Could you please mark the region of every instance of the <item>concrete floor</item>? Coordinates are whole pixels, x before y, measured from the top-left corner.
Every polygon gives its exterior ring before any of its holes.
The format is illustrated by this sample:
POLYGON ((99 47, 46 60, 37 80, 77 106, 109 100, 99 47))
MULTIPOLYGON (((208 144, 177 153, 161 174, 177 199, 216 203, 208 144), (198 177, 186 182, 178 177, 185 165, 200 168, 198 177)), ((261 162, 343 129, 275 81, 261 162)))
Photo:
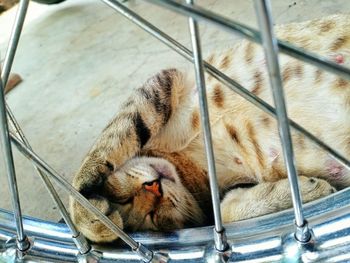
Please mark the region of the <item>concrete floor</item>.
MULTIPOLYGON (((28 16, 18 50, 13 69, 23 77, 24 81, 7 95, 7 100, 35 151, 70 182, 84 156, 103 128, 116 112, 120 103, 130 94, 132 89, 138 87, 151 75, 163 68, 174 67, 191 67, 187 61, 102 3, 96 0, 69 0, 59 5, 48 6, 31 3, 28 12, 28 16)), ((15 161, 22 208, 24 214, 55 221, 61 218, 56 207, 30 163, 15 150, 15 161)), ((350 10, 350 1, 333 0, 323 1, 314 0, 302 1, 274 0, 272 4, 276 23, 282 23, 305 20, 350 10)), ((140 1, 129 0, 126 5, 185 45, 190 46, 187 23, 184 17, 140 1)), ((213 0, 202 0, 197 2, 208 9, 255 27, 254 7, 250 1, 213 0)), ((201 31, 204 53, 230 45, 239 39, 212 26, 201 25, 201 31)), ((12 9, 0 16, 0 58, 4 57, 7 41, 16 9, 12 9)), ((0 157, 0 207, 10 209, 11 207, 4 167, 0 157)), ((65 204, 68 199, 66 192, 56 187, 65 204)))

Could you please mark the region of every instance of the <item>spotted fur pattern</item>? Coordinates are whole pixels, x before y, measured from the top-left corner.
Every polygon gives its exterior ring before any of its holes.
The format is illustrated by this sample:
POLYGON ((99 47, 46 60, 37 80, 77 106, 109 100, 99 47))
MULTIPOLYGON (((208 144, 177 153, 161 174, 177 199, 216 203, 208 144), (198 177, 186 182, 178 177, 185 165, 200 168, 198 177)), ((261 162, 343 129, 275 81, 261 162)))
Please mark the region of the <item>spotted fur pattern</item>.
MULTIPOLYGON (((204 149, 196 88, 192 77, 175 69, 167 69, 160 72, 151 78, 133 94, 103 131, 100 137, 87 155, 73 181, 73 186, 118 225, 128 230, 169 230, 212 223, 210 196, 207 172, 207 162, 204 149)), ((218 182, 222 201, 221 206, 224 222, 244 219, 277 211, 291 207, 291 201, 276 123, 274 119, 231 91, 211 76, 206 76, 207 92, 218 182), (242 184, 254 185, 249 188, 240 188, 242 184)), ((350 154, 350 83, 346 80, 284 55, 280 55, 281 74, 290 118, 304 127, 349 158, 350 154)), ((279 38, 326 57, 346 66, 350 63, 350 17, 345 15, 335 15, 327 18, 277 27, 276 32, 279 38)), ((326 153, 320 150, 301 134, 293 132, 292 136, 303 199, 307 202, 332 193, 336 189, 350 186, 350 173, 326 153)), ((207 60, 260 98, 273 105, 264 55, 260 46, 247 41, 243 41, 223 53, 212 54, 207 60)), ((90 239, 97 242, 107 242, 118 238, 77 202, 71 201, 71 215, 78 228, 90 239)))

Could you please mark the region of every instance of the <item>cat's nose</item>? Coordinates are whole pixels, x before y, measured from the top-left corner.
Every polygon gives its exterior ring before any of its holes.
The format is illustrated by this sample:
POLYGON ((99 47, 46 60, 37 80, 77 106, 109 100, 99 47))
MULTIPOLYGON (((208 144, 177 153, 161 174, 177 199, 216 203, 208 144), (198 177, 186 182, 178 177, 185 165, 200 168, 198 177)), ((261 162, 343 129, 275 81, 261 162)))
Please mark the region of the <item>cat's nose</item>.
POLYGON ((162 196, 162 192, 160 182, 159 180, 155 180, 150 182, 145 182, 143 185, 145 190, 146 190, 154 194, 158 197, 160 197, 162 196))

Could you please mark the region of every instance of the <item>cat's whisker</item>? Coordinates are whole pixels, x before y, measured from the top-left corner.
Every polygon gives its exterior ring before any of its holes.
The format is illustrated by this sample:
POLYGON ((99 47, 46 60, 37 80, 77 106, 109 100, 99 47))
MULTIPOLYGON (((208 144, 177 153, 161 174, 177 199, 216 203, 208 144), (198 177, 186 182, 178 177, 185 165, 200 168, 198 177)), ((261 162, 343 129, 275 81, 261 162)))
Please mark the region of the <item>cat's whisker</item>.
MULTIPOLYGON (((88 155, 74 180, 74 186, 79 189, 96 184, 100 175, 96 164, 110 162, 114 167, 123 164, 113 177, 113 184, 104 186, 112 189, 116 195, 123 196, 131 193, 141 198, 141 204, 130 203, 136 216, 153 210, 154 202, 158 202, 157 215, 162 214, 169 228, 183 225, 187 222, 199 225, 212 210, 211 194, 208 184, 208 169, 201 127, 202 122, 196 97, 194 79, 185 72, 168 68, 152 77, 131 96, 128 102, 124 104, 119 113, 105 129, 88 155), (144 183, 149 183, 159 178, 163 192, 162 197, 145 190, 144 183)), ((252 217, 268 213, 270 209, 260 205, 261 197, 268 206, 275 205, 279 198, 272 198, 266 191, 276 193, 278 186, 273 192, 266 182, 280 183, 280 194, 287 193, 288 184, 282 156, 276 120, 268 114, 275 112, 265 105, 274 105, 270 90, 263 48, 244 39, 229 51, 210 57, 210 64, 222 70, 221 80, 228 76, 251 92, 256 96, 251 98, 239 88, 233 93, 224 88, 224 84, 206 75, 208 107, 210 112, 209 123, 212 135, 219 189, 223 197, 221 210, 226 222, 233 221, 236 217, 252 217), (251 103, 258 97, 265 111, 255 108, 251 103), (243 188, 236 184, 248 184, 253 182, 258 185, 248 188, 243 188), (241 97, 249 98, 248 102, 241 97), (245 209, 249 206, 255 209, 245 209)), ((281 75, 288 105, 290 120, 307 129, 348 158, 350 153, 350 121, 349 117, 350 103, 350 82, 282 54, 280 54, 281 75)), ((275 28, 279 38, 326 55, 341 54, 343 57, 333 57, 345 65, 349 56, 345 51, 350 48, 350 15, 337 15, 319 20, 275 28)), ((325 173, 325 164, 330 157, 302 135, 292 130, 296 161, 300 175, 320 176, 325 173)), ((333 164, 329 167, 335 176, 326 178, 333 184, 341 184, 343 188, 350 185, 350 172, 333 164)), ((332 192, 329 184, 323 181, 324 193, 318 188, 310 194, 310 200, 332 192)), ((79 208, 71 212, 78 226, 86 221, 84 210, 79 208)), ((154 229, 153 225, 138 221, 135 225, 144 229, 154 229)), ((83 233, 99 241, 99 232, 83 233)), ((310 183, 307 178, 302 178, 301 190, 310 183)), ((209 71, 216 74, 213 68, 206 66, 209 71)), ((81 228, 88 229, 88 225, 81 228)))

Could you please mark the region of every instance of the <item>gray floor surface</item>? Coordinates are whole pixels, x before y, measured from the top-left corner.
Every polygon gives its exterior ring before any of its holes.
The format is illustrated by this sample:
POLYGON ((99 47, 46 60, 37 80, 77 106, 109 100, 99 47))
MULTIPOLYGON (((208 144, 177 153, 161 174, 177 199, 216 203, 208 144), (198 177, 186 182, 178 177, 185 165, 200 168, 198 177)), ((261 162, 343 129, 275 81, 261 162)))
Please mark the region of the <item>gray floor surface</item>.
MULTIPOLYGON (((30 4, 27 19, 13 67, 13 71, 19 73, 24 81, 7 95, 7 100, 35 151, 49 164, 69 181, 71 181, 84 156, 106 124, 118 110, 118 106, 123 102, 133 89, 139 86, 151 75, 164 68, 175 67, 193 69, 189 63, 167 47, 98 0, 69 0, 61 4, 53 6, 47 6, 34 3, 30 4)), ((50 220, 57 221, 60 217, 57 208, 49 196, 41 180, 35 172, 31 164, 14 149, 17 177, 23 214, 50 220)), ((275 23, 283 23, 301 21, 336 13, 350 12, 350 1, 332 0, 319 1, 315 0, 298 1, 274 0, 272 3, 275 23)), ((124 4, 189 48, 190 46, 187 18, 142 1, 129 0, 124 4)), ((253 5, 251 1, 215 0, 198 0, 198 4, 213 11, 248 25, 256 27, 253 5)), ((204 53, 230 46, 237 41, 238 37, 212 26, 201 23, 201 33, 204 53)), ((4 58, 8 39, 15 13, 15 8, 0 16, 0 58, 4 58)), ((3 156, 0 154, 0 208, 11 209, 10 197, 3 162, 3 156)), ((67 205, 68 194, 58 186, 57 189, 62 199, 67 205)))

